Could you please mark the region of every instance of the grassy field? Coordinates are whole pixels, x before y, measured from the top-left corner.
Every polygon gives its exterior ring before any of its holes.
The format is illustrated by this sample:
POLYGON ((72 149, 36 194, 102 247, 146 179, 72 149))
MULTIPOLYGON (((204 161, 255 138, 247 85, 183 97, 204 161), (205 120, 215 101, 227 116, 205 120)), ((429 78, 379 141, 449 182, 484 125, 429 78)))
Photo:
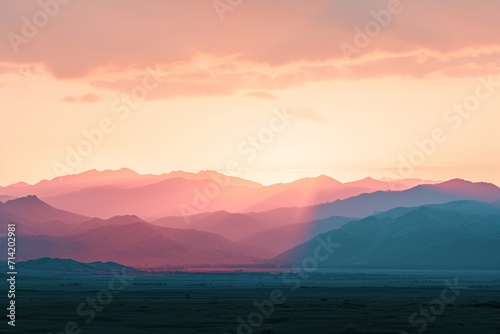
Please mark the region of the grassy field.
MULTIPOLYGON (((25 273, 18 276, 16 300, 16 328, 9 326, 4 314, 0 332, 9 333, 212 333, 394 333, 500 333, 500 274, 496 272, 400 272, 378 271, 353 272, 331 271, 310 273, 301 279, 296 274, 270 273, 178 273, 130 276, 84 275, 25 273), (415 313, 412 325, 408 319, 415 313)), ((6 298, 2 292, 2 309, 6 304, 6 298)))

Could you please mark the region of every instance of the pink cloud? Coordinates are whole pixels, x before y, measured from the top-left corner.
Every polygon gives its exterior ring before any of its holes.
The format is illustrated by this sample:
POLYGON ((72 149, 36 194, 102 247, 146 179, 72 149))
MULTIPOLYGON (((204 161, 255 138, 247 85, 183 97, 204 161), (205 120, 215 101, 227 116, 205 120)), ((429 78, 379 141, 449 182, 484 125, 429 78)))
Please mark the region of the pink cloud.
MULTIPOLYGON (((99 87, 122 90, 136 79, 136 70, 151 64, 160 64, 170 70, 172 77, 150 96, 154 98, 201 95, 230 94, 245 90, 259 91, 302 84, 306 82, 347 78, 351 79, 401 75, 419 77, 428 75, 471 76, 498 73, 500 66, 500 22, 497 17, 500 10, 500 2, 491 0, 476 2, 464 0, 420 1, 401 0, 402 9, 376 37, 352 59, 346 59, 340 47, 341 43, 354 44, 355 26, 363 30, 367 23, 374 20, 371 12, 385 10, 388 1, 372 0, 357 2, 351 0, 269 1, 261 0, 249 1, 227 13, 224 22, 220 21, 211 0, 195 2, 149 0, 146 5, 135 1, 107 1, 87 0, 61 5, 58 13, 25 44, 18 45, 20 51, 15 53, 8 38, 0 39, 0 63, 15 64, 42 64, 46 70, 59 79, 84 79, 99 87), (130 76, 117 78, 112 74, 130 72, 130 76)), ((41 10, 36 1, 31 3, 8 1, 0 13, 0 30, 10 33, 22 34, 22 17, 32 18, 34 13, 41 10)))
POLYGON ((87 94, 86 94, 78 96, 67 96, 63 98, 63 101, 71 103, 94 103, 100 100, 101 98, 99 95, 91 93, 87 94))
POLYGON ((252 91, 254 92, 249 92, 245 94, 247 97, 251 97, 264 99, 268 99, 272 100, 277 99, 276 96, 268 92, 264 91, 252 91))
POLYGON ((294 115, 300 118, 305 119, 312 121, 321 123, 325 123, 327 122, 326 118, 315 110, 311 108, 307 107, 304 108, 292 109, 289 110, 289 113, 294 115))

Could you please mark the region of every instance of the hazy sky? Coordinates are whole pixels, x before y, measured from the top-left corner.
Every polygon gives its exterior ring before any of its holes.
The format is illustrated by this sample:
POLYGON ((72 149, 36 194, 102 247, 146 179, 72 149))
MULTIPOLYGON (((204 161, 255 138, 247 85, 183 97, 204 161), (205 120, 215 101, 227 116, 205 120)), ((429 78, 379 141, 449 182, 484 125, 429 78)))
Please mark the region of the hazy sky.
POLYGON ((130 1, 64 0, 18 1, 0 0, 0 134, 0 186, 20 181, 32 182, 89 169, 118 169, 125 166, 142 173, 161 173, 177 170, 185 171, 242 169, 237 175, 270 184, 323 173, 343 181, 367 177, 416 177, 441 180, 457 177, 500 184, 500 37, 500 1, 432 0, 363 0, 234 0, 130 1))

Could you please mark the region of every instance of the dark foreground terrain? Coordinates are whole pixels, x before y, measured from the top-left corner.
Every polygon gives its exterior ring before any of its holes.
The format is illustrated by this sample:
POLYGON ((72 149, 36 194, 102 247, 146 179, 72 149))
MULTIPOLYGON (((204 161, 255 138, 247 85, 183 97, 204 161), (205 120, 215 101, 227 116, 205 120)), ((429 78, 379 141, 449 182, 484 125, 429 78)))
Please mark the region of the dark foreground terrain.
MULTIPOLYGON (((20 273, 17 279, 16 308, 16 327, 7 326, 7 317, 3 316, 0 333, 221 333, 405 333, 500 333, 500 272, 416 271, 317 271, 300 279, 297 273, 175 273, 156 275, 88 275, 50 274, 33 272, 20 273)), ((4 314, 7 301, 4 274, 2 280, 2 307, 4 314)))

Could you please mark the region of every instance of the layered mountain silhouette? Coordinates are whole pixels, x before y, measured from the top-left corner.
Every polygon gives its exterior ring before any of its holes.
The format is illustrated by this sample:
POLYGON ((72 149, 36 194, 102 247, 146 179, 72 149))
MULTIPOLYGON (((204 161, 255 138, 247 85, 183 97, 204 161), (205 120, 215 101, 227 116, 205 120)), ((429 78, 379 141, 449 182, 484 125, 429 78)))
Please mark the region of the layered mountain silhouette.
MULTIPOLYGON (((112 261, 136 267, 145 267, 166 268, 180 266, 225 264, 246 264, 259 262, 271 254, 266 250, 232 242, 216 234, 190 229, 183 230, 156 226, 148 223, 136 216, 118 216, 105 220, 77 215, 57 209, 43 202, 34 195, 0 204, 0 223, 16 223, 18 236, 17 246, 19 250, 17 259, 26 260, 47 257, 70 258, 74 260, 87 262, 98 261, 112 261)), ((7 254, 6 248, 2 258, 7 254)))
POLYGON ((265 222, 270 219, 276 219, 285 220, 291 222, 303 222, 313 220, 323 219, 334 215, 341 216, 362 218, 377 212, 386 211, 398 207, 410 207, 431 204, 440 204, 460 200, 475 200, 491 202, 496 201, 500 199, 500 188, 492 184, 486 183, 475 183, 459 179, 456 179, 445 182, 431 185, 420 185, 404 191, 379 191, 352 197, 344 200, 339 200, 314 206, 301 207, 292 209, 288 208, 281 208, 265 212, 253 213, 250 215, 265 222))
POLYGON ((112 225, 95 229, 75 235, 60 237, 36 236, 26 236, 18 240, 18 247, 23 250, 19 254, 19 260, 34 259, 40 257, 66 257, 82 262, 105 261, 111 261, 138 268, 167 268, 206 265, 243 264, 259 263, 268 256, 265 251, 248 246, 235 243, 215 234, 194 230, 182 230, 158 227, 147 223, 138 222, 124 225, 112 225))
MULTIPOLYGON (((319 267, 338 268, 377 268, 400 269, 500 269, 500 208, 485 203, 468 201, 461 201, 440 205, 430 205, 384 213, 348 223, 338 229, 319 235, 322 240, 338 245, 325 261, 318 261, 319 267)), ((311 257, 319 244, 318 240, 314 239, 278 255, 272 262, 282 265, 300 265, 307 257, 311 257)))
POLYGON ((13 222, 34 226, 49 221, 61 221, 70 224, 74 224, 82 222, 89 219, 88 217, 57 209, 40 200, 36 195, 30 195, 29 196, 7 201, 6 203, 0 203, 0 222, 4 222, 8 223, 13 222))
POLYGON ((97 218, 93 218, 77 224, 70 224, 59 221, 49 221, 36 226, 30 226, 29 230, 31 235, 61 236, 66 236, 79 234, 90 230, 102 227, 118 225, 124 225, 139 222, 146 222, 135 215, 127 215, 125 216, 116 216, 105 220, 97 218))
MULTIPOLYGON (((198 173, 192 173, 180 171, 175 171, 170 173, 157 175, 149 174, 142 175, 130 169, 125 168, 118 170, 105 170, 103 171, 91 170, 77 174, 60 176, 50 180, 44 180, 32 185, 22 182, 17 183, 6 187, 0 187, 0 196, 5 196, 24 197, 31 194, 36 194, 42 198, 53 197, 70 193, 88 188, 98 188, 105 187, 125 189, 135 187, 139 187, 164 181, 169 179, 180 178, 191 180, 203 180, 210 179, 212 175, 219 173, 208 171, 202 171, 198 173)), ((262 186, 258 183, 236 177, 232 177, 230 182, 234 185, 253 187, 262 186)))
POLYGON ((195 229, 215 233, 231 240, 239 240, 253 234, 270 229, 273 225, 273 222, 263 222, 250 216, 240 213, 231 213, 224 211, 204 213, 191 216, 187 219, 184 217, 167 217, 153 221, 152 223, 159 226, 183 229, 195 229))
POLYGON ((39 273, 43 272, 51 273, 89 274, 114 274, 112 273, 121 274, 137 274, 141 272, 134 268, 124 266, 120 264, 112 262, 100 262, 84 263, 75 261, 71 259, 49 258, 41 258, 17 263, 17 269, 24 273, 31 272, 39 273))
POLYGON ((0 202, 5 202, 16 198, 16 197, 5 195, 0 195, 0 202))
MULTIPOLYGON (((192 202, 193 191, 218 178, 223 182, 224 175, 208 171, 196 173, 175 172, 161 175, 140 175, 130 170, 100 172, 92 171, 41 182, 33 186, 21 183, 0 189, 2 196, 19 197, 0 203, 0 224, 17 223, 17 259, 63 258, 81 262, 113 262, 132 267, 158 270, 189 267, 298 265, 316 249, 318 235, 341 246, 326 260, 318 264, 323 267, 441 269, 499 269, 500 188, 492 184, 472 182, 456 179, 440 183, 422 184, 418 179, 384 182, 369 178, 349 183, 342 183, 325 176, 304 179, 289 183, 267 186, 235 177, 210 201, 210 205, 190 215, 180 216, 177 205, 181 201, 192 202), (354 194, 354 196, 315 205, 284 207, 285 203, 312 203, 354 194), (50 195, 49 199, 62 204, 63 208, 40 199, 39 192, 22 197, 29 190, 39 190, 41 194, 50 195), (265 211, 259 210, 277 205, 284 206, 265 211), (90 215, 76 214, 67 206, 80 213, 89 211, 90 215), (114 212, 122 212, 117 215, 108 215, 114 212)), ((45 259, 39 262, 29 262, 48 268, 57 268, 60 262, 45 259)), ((2 249, 0 259, 4 259, 7 253, 5 240, 7 228, 0 230, 2 249)), ((72 262, 65 262, 61 267, 71 266, 72 262)))
POLYGON ((325 219, 303 223, 291 224, 274 228, 253 234, 240 240, 243 244, 251 245, 269 250, 275 255, 277 255, 299 244, 306 242, 322 233, 336 229, 355 219, 352 218, 342 217, 338 216, 334 216, 325 219))
POLYGON ((236 212, 265 211, 277 208, 314 205, 381 190, 402 190, 420 184, 433 182, 416 179, 391 181, 380 181, 369 178, 353 182, 342 183, 327 176, 301 179, 293 182, 264 186, 258 183, 235 177, 229 177, 214 171, 204 171, 197 173, 190 173, 181 171, 158 175, 141 175, 129 169, 123 169, 116 171, 100 171, 92 170, 80 174, 63 176, 50 180, 44 180, 34 185, 20 184, 0 188, 0 195, 4 196, 21 197, 34 194, 49 204, 61 209, 92 217, 107 218, 118 215, 135 215, 151 220, 169 216, 190 215, 206 212, 221 211, 236 212))

